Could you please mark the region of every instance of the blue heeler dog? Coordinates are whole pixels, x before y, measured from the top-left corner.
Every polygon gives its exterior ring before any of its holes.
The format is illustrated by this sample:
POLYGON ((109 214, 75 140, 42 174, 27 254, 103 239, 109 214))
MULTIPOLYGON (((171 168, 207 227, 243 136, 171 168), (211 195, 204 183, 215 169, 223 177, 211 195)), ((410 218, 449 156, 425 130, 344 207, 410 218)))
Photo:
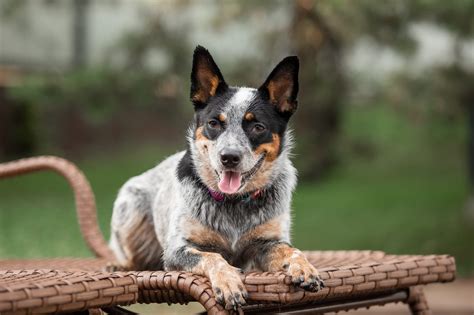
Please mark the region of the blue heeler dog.
POLYGON ((114 205, 110 246, 124 267, 137 270, 184 270, 208 277, 218 301, 228 309, 236 309, 246 303, 247 293, 240 277, 241 270, 285 271, 291 276, 294 284, 306 290, 317 291, 324 285, 317 272, 300 251, 291 246, 290 236, 292 192, 296 183, 296 172, 290 161, 291 135, 287 128, 288 121, 297 108, 298 76, 299 62, 297 57, 287 57, 278 64, 259 89, 228 86, 209 52, 199 45, 194 52, 191 79, 191 98, 195 111, 194 121, 189 129, 187 150, 170 156, 156 167, 129 180, 121 189, 114 205))

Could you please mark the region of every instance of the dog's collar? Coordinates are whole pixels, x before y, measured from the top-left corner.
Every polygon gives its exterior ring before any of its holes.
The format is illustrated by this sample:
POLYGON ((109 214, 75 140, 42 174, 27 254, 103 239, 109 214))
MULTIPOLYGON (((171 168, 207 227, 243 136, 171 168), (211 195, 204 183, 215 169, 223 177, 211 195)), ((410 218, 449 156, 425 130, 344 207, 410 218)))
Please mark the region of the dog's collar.
MULTIPOLYGON (((259 189, 255 191, 254 192, 245 194, 241 196, 241 201, 245 202, 249 202, 253 200, 255 200, 261 197, 263 192, 259 189)), ((212 190, 208 188, 209 193, 212 198, 216 201, 221 202, 225 199, 225 195, 221 192, 212 190)))

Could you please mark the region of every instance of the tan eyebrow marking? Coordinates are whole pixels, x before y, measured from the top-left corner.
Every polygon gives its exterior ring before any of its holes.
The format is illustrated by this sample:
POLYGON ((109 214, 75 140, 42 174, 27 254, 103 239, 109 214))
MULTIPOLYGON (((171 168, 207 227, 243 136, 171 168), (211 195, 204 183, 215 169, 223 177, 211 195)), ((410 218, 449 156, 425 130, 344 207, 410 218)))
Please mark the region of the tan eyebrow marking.
POLYGON ((254 120, 255 118, 254 114, 250 112, 247 112, 244 116, 245 120, 250 121, 254 120))
POLYGON ((227 117, 226 116, 225 114, 221 113, 218 115, 218 120, 221 122, 225 122, 227 117))

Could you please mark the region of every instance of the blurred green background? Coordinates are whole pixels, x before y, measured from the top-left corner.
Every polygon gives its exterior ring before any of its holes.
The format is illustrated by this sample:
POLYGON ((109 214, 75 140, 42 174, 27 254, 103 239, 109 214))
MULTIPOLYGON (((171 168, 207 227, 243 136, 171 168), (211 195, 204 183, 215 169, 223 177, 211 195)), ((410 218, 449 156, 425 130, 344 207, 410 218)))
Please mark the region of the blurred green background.
MULTIPOLYGON (((192 51, 198 43, 210 49, 229 84, 258 86, 276 63, 286 55, 297 54, 301 60, 299 109, 292 121, 296 136, 295 162, 300 174, 300 182, 294 197, 294 244, 303 249, 372 249, 395 253, 448 253, 455 256, 462 275, 474 275, 474 202, 472 197, 474 126, 474 1, 414 1, 256 1, 0 0, 0 161, 41 154, 61 155, 77 163, 89 179, 96 195, 101 228, 108 237, 112 205, 119 187, 129 178, 152 167, 164 157, 184 148, 186 127, 192 118, 192 107, 189 101, 189 79, 192 51)), ((90 256, 76 225, 72 194, 63 179, 47 172, 0 181, 0 257, 90 256)))

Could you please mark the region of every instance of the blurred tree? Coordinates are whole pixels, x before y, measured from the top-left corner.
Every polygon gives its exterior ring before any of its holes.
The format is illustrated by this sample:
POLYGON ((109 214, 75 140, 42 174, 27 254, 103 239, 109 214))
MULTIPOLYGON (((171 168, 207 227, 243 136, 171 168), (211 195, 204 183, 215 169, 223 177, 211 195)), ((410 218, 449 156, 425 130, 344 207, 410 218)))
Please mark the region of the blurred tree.
MULTIPOLYGON (((33 154, 38 145, 40 138, 37 134, 37 121, 38 115, 34 112, 38 109, 34 105, 41 105, 41 96, 38 100, 18 97, 16 91, 16 85, 2 87, 2 92, 3 96, 0 103, 4 108, 5 122, 3 139, 4 137, 3 155, 9 158, 21 157, 33 154)), ((45 0, 36 2, 41 5, 50 7, 66 5, 70 5, 73 24, 71 28, 72 32, 72 49, 71 64, 72 68, 79 69, 85 65, 87 57, 87 17, 89 0, 74 0, 66 2, 61 2, 57 0, 45 0)), ((0 3, 0 15, 6 22, 19 27, 26 28, 30 27, 28 19, 22 16, 33 3, 27 0, 5 0, 0 3)), ((49 93, 42 93, 39 95, 48 97, 49 93)), ((22 69, 26 72, 31 71, 31 69, 22 69)), ((54 101, 48 99, 48 103, 54 101)))
POLYGON ((85 66, 87 61, 88 47, 88 30, 87 26, 88 22, 88 12, 90 1, 88 0, 73 0, 72 6, 71 6, 73 14, 73 28, 72 26, 73 33, 71 37, 73 41, 72 46, 73 50, 72 63, 73 67, 79 68, 85 66))
MULTIPOLYGON (((463 49, 466 40, 472 39, 474 32, 474 1, 462 0, 448 5, 443 0, 395 0, 380 2, 368 0, 353 1, 347 0, 323 1, 299 0, 294 3, 294 14, 291 34, 294 46, 303 63, 300 83, 304 92, 300 97, 302 114, 295 128, 301 128, 297 142, 305 142, 297 149, 302 177, 317 178, 330 163, 335 160, 335 145, 344 104, 355 103, 346 96, 358 84, 353 79, 349 80, 347 65, 344 59, 354 46, 362 40, 369 40, 380 47, 387 47, 399 55, 410 59, 417 51, 418 43, 414 37, 413 26, 420 23, 427 23, 446 30, 453 39, 451 63, 443 64, 431 64, 424 71, 416 72, 411 71, 410 63, 387 84, 380 86, 386 90, 379 91, 385 102, 389 100, 396 107, 419 112, 425 110, 427 114, 437 113, 441 116, 456 119, 463 117, 474 117, 462 114, 473 110, 473 73, 463 49), (390 84, 394 85, 387 89, 390 84)), ((474 153, 474 144, 470 151, 474 153)), ((474 162, 474 156, 469 159, 474 162)), ((473 62, 471 55, 469 62, 473 62)))
MULTIPOLYGON (((0 63, 0 157, 13 158, 32 154, 36 146, 36 139, 34 135, 34 129, 35 125, 34 118, 34 114, 30 106, 24 102, 12 100, 8 92, 11 87, 12 82, 18 77, 17 69, 10 67, 3 67, 0 63)), ((14 1, 10 0, 6 0, 0 3, 0 19, 7 21, 12 21, 18 18, 25 4, 25 0, 14 1)), ((5 44, 0 37, 0 47, 5 44)))
POLYGON ((342 14, 345 18, 362 16, 365 22, 347 19, 350 25, 361 25, 360 29, 354 28, 359 35, 368 34, 377 42, 386 45, 397 51, 411 55, 416 51, 416 47, 411 28, 415 23, 427 23, 445 30, 451 37, 451 53, 447 62, 443 63, 432 64, 422 71, 413 71, 409 68, 404 68, 389 80, 388 84, 393 84, 395 89, 387 89, 388 93, 382 92, 384 99, 399 107, 404 107, 409 111, 416 111, 419 115, 440 117, 448 123, 456 123, 463 120, 468 123, 468 155, 467 162, 468 174, 471 187, 471 196, 467 203, 466 210, 466 217, 474 224, 474 71, 473 67, 474 57, 465 47, 468 41, 472 41, 474 34, 474 2, 469 0, 460 0, 448 3, 442 0, 389 1, 391 9, 384 14, 380 14, 386 3, 364 0, 356 2, 344 1, 347 6, 337 8, 344 10, 353 10, 355 5, 362 15, 342 14), (376 32, 370 31, 372 27, 376 32))
POLYGON ((300 176, 304 179, 317 179, 327 170, 335 160, 335 150, 339 131, 341 112, 346 95, 346 78, 343 66, 343 44, 339 35, 328 24, 325 17, 320 14, 316 1, 299 0, 294 2, 294 10, 291 28, 291 43, 301 62, 300 79, 299 79, 301 90, 299 101, 301 105, 299 113, 296 117, 295 129, 299 135, 296 153, 299 158, 296 161, 300 176))
POLYGON ((31 155, 34 152, 36 144, 35 131, 34 114, 31 107, 24 103, 14 101, 8 97, 6 91, 9 87, 0 85, 0 157, 12 158, 31 155))
POLYGON ((392 82, 397 84, 403 92, 406 98, 392 97, 388 93, 383 96, 394 102, 403 103, 412 108, 416 104, 430 103, 434 107, 429 112, 436 112, 451 117, 461 117, 462 113, 459 109, 467 106, 472 99, 470 95, 472 91, 472 65, 474 58, 463 48, 467 41, 472 40, 474 35, 474 2, 469 0, 459 0, 447 5, 445 1, 439 0, 394 0, 383 2, 376 2, 369 0, 352 1, 348 0, 320 1, 318 8, 336 33, 340 35, 346 50, 361 39, 368 38, 378 45, 388 47, 403 56, 410 58, 417 52, 418 44, 414 37, 413 26, 417 24, 424 23, 443 29, 451 36, 451 54, 446 63, 433 63, 418 71, 411 71, 412 64, 408 62, 406 67, 392 77, 392 82))
MULTIPOLYGON (((149 141, 153 136, 150 131, 172 129, 185 131, 186 122, 181 117, 182 111, 187 107, 175 105, 182 102, 183 94, 187 100, 188 94, 180 92, 188 85, 187 79, 190 66, 188 41, 185 32, 178 27, 170 30, 163 22, 159 11, 144 12, 142 20, 142 28, 126 33, 107 53, 100 66, 87 63, 88 49, 88 12, 91 1, 77 0, 64 1, 52 0, 44 0, 39 4, 47 6, 63 6, 70 10, 71 30, 71 68, 58 72, 52 72, 45 69, 31 73, 22 80, 22 84, 6 91, 7 97, 13 101, 7 106, 15 106, 13 102, 24 105, 25 113, 35 118, 35 131, 40 131, 40 134, 25 132, 33 129, 21 127, 32 121, 26 115, 18 116, 17 120, 23 117, 25 123, 15 123, 15 130, 20 135, 30 135, 28 140, 38 144, 29 147, 52 150, 58 149, 64 153, 80 154, 86 148, 98 143, 99 138, 107 136, 110 124, 125 140, 127 134, 134 131, 142 134, 141 141, 149 141), (156 121, 132 130, 116 127, 122 123, 121 118, 126 112, 140 116, 155 117, 156 121), (164 60, 165 68, 153 67, 157 59, 164 60)), ((6 0, 0 8, 2 12, 13 12, 18 16, 32 1, 22 0, 20 4, 12 0, 6 0)), ((17 151, 16 156, 25 155, 24 151, 17 151)), ((15 134, 10 131, 6 135, 11 138, 15 134)), ((16 136, 8 144, 18 141, 16 136)), ((118 137, 114 137, 114 143, 118 143, 118 137)))

